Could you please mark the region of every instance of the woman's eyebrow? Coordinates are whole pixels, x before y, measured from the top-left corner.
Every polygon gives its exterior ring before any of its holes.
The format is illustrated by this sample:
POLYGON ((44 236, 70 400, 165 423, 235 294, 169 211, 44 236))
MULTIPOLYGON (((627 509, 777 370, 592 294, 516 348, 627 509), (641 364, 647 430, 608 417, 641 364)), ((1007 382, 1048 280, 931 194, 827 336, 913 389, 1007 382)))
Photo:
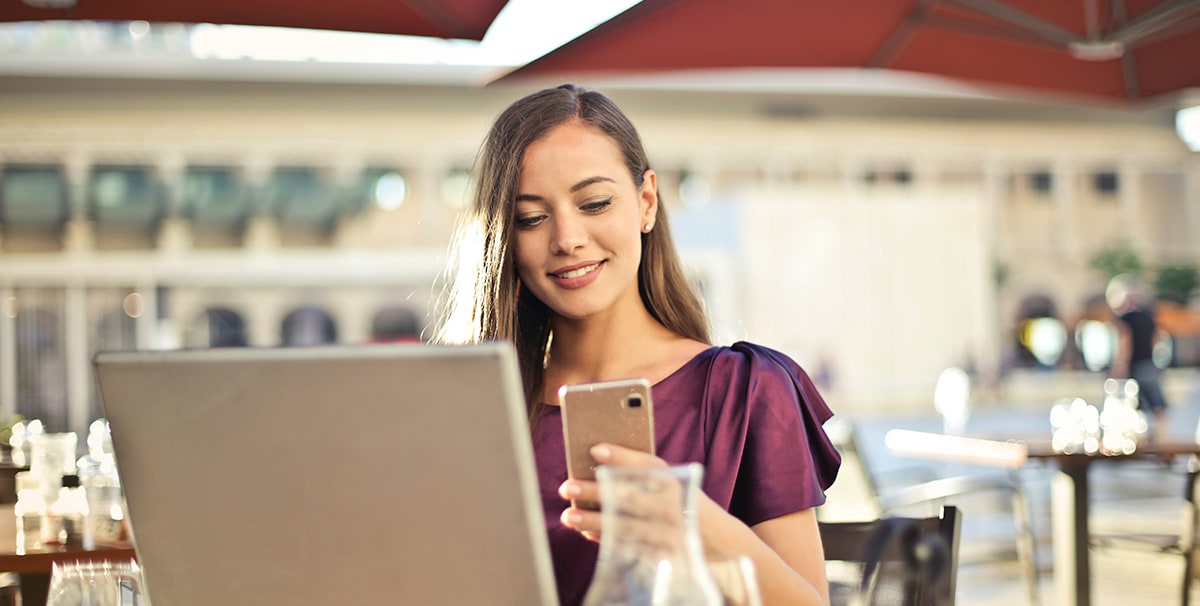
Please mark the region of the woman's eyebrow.
POLYGON ((589 186, 599 182, 605 182, 616 183, 615 180, 608 177, 600 176, 595 176, 583 180, 571 187, 570 191, 573 193, 581 190, 589 186))
MULTIPOLYGON (((593 176, 577 183, 570 188, 570 192, 574 193, 594 184, 602 182, 617 183, 614 179, 603 176, 593 176)), ((534 194, 518 194, 515 199, 515 202, 530 201, 539 201, 543 200, 542 196, 534 194)))

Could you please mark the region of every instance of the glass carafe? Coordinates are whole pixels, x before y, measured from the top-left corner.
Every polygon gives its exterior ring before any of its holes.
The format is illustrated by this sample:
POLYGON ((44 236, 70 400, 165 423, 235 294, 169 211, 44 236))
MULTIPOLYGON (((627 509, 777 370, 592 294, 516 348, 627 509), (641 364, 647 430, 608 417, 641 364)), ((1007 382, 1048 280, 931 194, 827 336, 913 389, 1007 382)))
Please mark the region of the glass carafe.
POLYGON ((112 562, 106 561, 53 563, 46 606, 150 606, 150 602, 144 591, 141 569, 133 560, 126 562, 112 562))
POLYGON ((630 467, 602 466, 597 471, 601 500, 602 530, 598 561, 594 577, 584 602, 584 606, 720 606, 722 599, 707 567, 699 535, 697 513, 702 468, 698 463, 671 467, 630 467))

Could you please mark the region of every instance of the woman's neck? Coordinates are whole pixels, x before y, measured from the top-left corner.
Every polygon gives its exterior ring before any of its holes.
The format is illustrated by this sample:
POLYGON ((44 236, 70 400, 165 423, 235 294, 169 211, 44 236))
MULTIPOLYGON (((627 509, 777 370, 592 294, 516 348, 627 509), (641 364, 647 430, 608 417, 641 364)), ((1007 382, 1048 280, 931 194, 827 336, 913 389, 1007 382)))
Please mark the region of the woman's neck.
POLYGON ((555 392, 559 385, 640 377, 644 377, 654 383, 668 376, 707 345, 687 339, 670 331, 641 307, 636 313, 626 312, 576 321, 556 318, 552 321, 553 335, 545 374, 547 393, 555 392))

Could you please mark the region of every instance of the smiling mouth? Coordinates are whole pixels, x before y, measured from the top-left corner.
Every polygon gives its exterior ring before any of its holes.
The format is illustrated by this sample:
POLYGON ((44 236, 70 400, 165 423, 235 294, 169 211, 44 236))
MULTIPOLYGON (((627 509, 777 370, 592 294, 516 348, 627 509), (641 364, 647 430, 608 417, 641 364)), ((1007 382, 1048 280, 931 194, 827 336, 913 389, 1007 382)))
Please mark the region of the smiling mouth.
POLYGON ((558 278, 567 279, 576 278, 587 274, 595 270, 601 263, 596 263, 573 270, 556 274, 551 274, 558 278))

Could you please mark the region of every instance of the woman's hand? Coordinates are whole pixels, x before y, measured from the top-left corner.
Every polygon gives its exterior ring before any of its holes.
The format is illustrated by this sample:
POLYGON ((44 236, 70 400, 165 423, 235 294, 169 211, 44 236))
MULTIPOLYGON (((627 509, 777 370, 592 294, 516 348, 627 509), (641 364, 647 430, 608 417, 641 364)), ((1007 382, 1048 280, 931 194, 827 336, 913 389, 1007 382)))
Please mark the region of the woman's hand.
MULTIPOLYGON (((652 454, 607 443, 601 443, 592 447, 589 452, 597 465, 659 467, 669 466, 664 460, 652 454)), ((560 518, 564 526, 577 530, 590 540, 599 542, 600 538, 601 522, 601 512, 572 506, 565 509, 560 518)), ((559 495, 566 500, 601 502, 598 482, 578 479, 569 479, 559 486, 559 495)))
MULTIPOLYGON (((825 578, 823 554, 814 511, 810 509, 788 514, 748 527, 701 491, 698 502, 698 525, 706 556, 711 561, 721 561, 747 554, 753 562, 765 604, 828 604, 828 590, 825 578)), ((590 453, 598 465, 664 467, 668 465, 663 459, 647 453, 603 443, 592 447, 590 453)), ((563 524, 578 531, 591 541, 600 541, 602 515, 597 511, 568 507, 560 517, 563 524)), ((601 502, 598 482, 570 479, 558 487, 563 499, 601 502)), ((651 528, 664 528, 665 513, 634 507, 633 518, 651 528)), ((638 534, 635 540, 653 543, 658 535, 649 531, 638 534)), ((628 521, 622 510, 622 525, 628 521)))

